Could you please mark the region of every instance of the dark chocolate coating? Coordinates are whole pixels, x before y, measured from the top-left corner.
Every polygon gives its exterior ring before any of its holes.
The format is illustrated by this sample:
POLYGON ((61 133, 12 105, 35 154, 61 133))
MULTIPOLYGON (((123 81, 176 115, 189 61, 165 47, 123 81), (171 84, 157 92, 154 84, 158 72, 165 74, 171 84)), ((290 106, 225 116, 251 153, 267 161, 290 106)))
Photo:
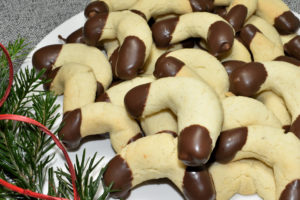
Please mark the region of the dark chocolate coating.
POLYGON ((95 98, 97 99, 99 96, 105 92, 103 85, 99 82, 97 82, 97 87, 96 94, 95 98))
POLYGON ((140 85, 132 89, 125 95, 124 102, 126 108, 129 114, 135 118, 139 118, 142 114, 144 110, 149 92, 151 83, 145 83, 147 84, 140 85))
POLYGON ((58 134, 61 138, 62 136, 62 141, 67 148, 71 150, 79 147, 80 143, 82 137, 81 136, 80 130, 82 118, 81 110, 79 109, 75 109, 75 110, 65 113, 62 122, 63 126, 61 130, 60 130, 58 134))
POLYGON ((212 150, 212 140, 210 136, 209 131, 205 127, 198 125, 191 125, 191 126, 184 128, 179 135, 178 140, 178 157, 185 165, 190 166, 201 166, 205 164, 209 158, 212 150))
POLYGON ((117 79, 116 70, 116 66, 118 57, 119 47, 118 48, 117 47, 111 55, 109 59, 109 61, 111 65, 113 77, 113 79, 117 79))
POLYGON ((103 30, 106 24, 108 13, 102 13, 97 15, 96 15, 88 19, 84 25, 83 30, 83 34, 87 44, 91 46, 96 46, 101 36, 103 30))
POLYGON ((251 62, 246 64, 241 67, 240 67, 233 72, 230 77, 230 91, 237 95, 248 96, 252 96, 256 94, 259 90, 261 86, 265 81, 267 77, 267 73, 265 68, 263 64, 255 62, 251 62))
POLYGON ((242 5, 239 4, 231 8, 227 15, 226 15, 225 19, 232 25, 236 32, 237 32, 242 28, 247 16, 248 10, 246 6, 242 5))
POLYGON ((290 130, 290 132, 293 132, 300 140, 300 114, 292 124, 290 130))
POLYGON ((227 15, 227 11, 225 6, 218 6, 214 8, 213 13, 214 13, 220 16, 225 19, 226 15, 227 15))
POLYGON ((215 56, 218 56, 230 50, 232 47, 234 39, 234 32, 231 26, 223 21, 217 21, 211 25, 208 31, 207 41, 208 49, 209 53, 210 53, 215 56))
POLYGON ((50 81, 46 83, 45 82, 43 86, 46 91, 50 90, 51 83, 52 83, 58 72, 60 68, 57 68, 53 70, 49 68, 48 68, 45 73, 44 76, 46 80, 50 80, 50 81))
POLYGON ((110 195, 114 198, 123 198, 127 196, 128 195, 132 185, 132 179, 133 181, 132 173, 126 161, 119 155, 117 155, 107 164, 107 168, 103 175, 103 181, 105 186, 109 186, 112 182, 113 184, 111 189, 114 190, 118 190, 115 192, 110 193, 110 195))
POLYGON ((140 11, 138 10, 133 10, 135 9, 131 10, 130 11, 140 16, 147 21, 146 15, 140 11))
POLYGON ((67 37, 65 42, 68 43, 81 43, 85 44, 85 40, 83 34, 83 27, 82 27, 78 29, 72 33, 67 37))
POLYGON ((109 96, 108 97, 107 93, 102 93, 101 95, 96 98, 95 102, 106 102, 110 103, 111 102, 109 96))
POLYGON ((286 133, 288 133, 291 127, 291 125, 285 125, 281 128, 285 130, 283 131, 286 133))
POLYGON ((143 137, 142 133, 139 133, 137 134, 131 138, 130 137, 129 141, 126 143, 129 144, 136 141, 137 140, 143 137))
POLYGON ((62 48, 62 45, 50 45, 43 47, 38 50, 33 54, 32 61, 33 66, 39 71, 43 69, 44 68, 48 69, 52 69, 52 67, 56 61, 57 58, 62 48))
POLYGON ((275 21, 274 26, 281 35, 285 35, 295 33, 298 29, 300 26, 300 22, 298 18, 290 11, 286 11, 281 15, 276 18, 275 17, 274 23, 275 21))
POLYGON ((85 17, 89 18, 94 16, 98 14, 104 13, 108 13, 109 11, 109 9, 106 3, 102 1, 94 1, 90 3, 89 3, 85 9, 84 12, 85 17))
POLYGON ((159 57, 155 65, 155 69, 153 73, 153 74, 157 79, 165 77, 171 77, 176 76, 176 75, 181 69, 185 64, 186 63, 184 63, 176 58, 175 58, 171 56, 166 57, 168 53, 166 53, 159 57))
POLYGON ((287 56, 280 56, 276 58, 275 61, 280 61, 287 62, 289 63, 300 67, 300 60, 298 60, 295 58, 287 56))
POLYGON ((180 42, 183 48, 193 48, 195 46, 195 42, 194 38, 189 38, 180 42))
POLYGON ((298 179, 296 180, 295 180, 288 184, 285 188, 283 192, 282 192, 279 200, 296 200, 300 199, 300 180, 298 179))
POLYGON ((135 78, 143 67, 146 54, 146 47, 143 41, 137 37, 135 36, 130 36, 126 37, 121 46, 118 52, 118 56, 115 69, 117 77, 123 80, 129 80, 135 78))
POLYGON ((216 145, 214 154, 216 161, 222 163, 226 163, 232 160, 238 151, 242 149, 245 144, 247 140, 248 131, 247 127, 240 127, 242 128, 237 128, 225 131, 221 133, 216 145))
POLYGON ((300 36, 298 35, 296 36, 288 42, 289 43, 284 44, 284 48, 285 52, 286 53, 291 56, 296 58, 296 59, 300 60, 300 36))
POLYGON ((192 8, 193 12, 208 12, 212 11, 214 7, 213 0, 189 0, 190 2, 190 4, 192 8))
POLYGON ((240 32, 239 37, 242 41, 243 44, 246 45, 247 48, 250 49, 250 46, 251 42, 255 36, 257 32, 260 32, 260 30, 255 27, 255 26, 251 24, 248 24, 242 28, 240 32))
POLYGON ((191 200, 215 200, 216 198, 216 194, 213 181, 207 169, 198 167, 197 168, 187 167, 185 171, 185 174, 183 180, 183 192, 186 199, 191 200))
POLYGON ((173 17, 175 18, 171 18, 163 20, 162 20, 153 24, 151 28, 152 32, 153 39, 157 47, 164 48, 168 47, 170 44, 171 39, 172 41, 172 35, 174 31, 179 20, 179 17, 173 17))
POLYGON ((240 67, 246 64, 245 62, 236 60, 232 60, 228 61, 222 62, 223 65, 229 77, 230 77, 233 72, 240 67))

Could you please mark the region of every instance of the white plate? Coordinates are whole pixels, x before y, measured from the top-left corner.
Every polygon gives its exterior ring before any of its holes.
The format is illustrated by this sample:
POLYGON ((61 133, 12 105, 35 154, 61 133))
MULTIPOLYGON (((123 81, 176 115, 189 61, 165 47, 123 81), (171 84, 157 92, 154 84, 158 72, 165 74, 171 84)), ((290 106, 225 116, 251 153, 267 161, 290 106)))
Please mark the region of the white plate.
MULTIPOLYGON (((172 186, 166 183, 158 182, 160 183, 155 182, 150 184, 145 184, 132 190, 131 194, 127 200, 165 200, 169 199, 174 200, 181 200, 183 199, 180 193, 175 190, 172 186)), ((62 25, 60 25, 47 35, 35 48, 29 55, 24 62, 21 67, 23 70, 27 65, 32 69, 31 59, 33 52, 42 47, 47 45, 61 43, 63 42, 58 39, 58 35, 61 35, 66 38, 70 34, 74 31, 83 26, 85 18, 82 12, 65 21, 62 25)), ((80 159, 84 148, 86 152, 87 157, 92 156, 96 151, 99 158, 105 156, 101 166, 102 168, 115 154, 111 146, 109 139, 103 139, 101 140, 90 141, 81 145, 80 149, 78 151, 69 153, 70 157, 74 163, 75 159, 75 155, 78 154, 80 159)), ((256 195, 248 196, 235 195, 231 200, 258 200, 262 199, 256 195)), ((58 166, 63 167, 64 163, 64 159, 60 151, 57 150, 58 156, 57 154, 56 159, 53 163, 54 166, 58 166)), ((59 96, 57 103, 61 105, 60 113, 62 113, 62 106, 63 98, 59 96)), ((296 13, 297 17, 300 18, 300 15, 296 13)), ((61 118, 57 121, 60 122, 61 118)), ((300 34, 300 31, 297 33, 300 34)))

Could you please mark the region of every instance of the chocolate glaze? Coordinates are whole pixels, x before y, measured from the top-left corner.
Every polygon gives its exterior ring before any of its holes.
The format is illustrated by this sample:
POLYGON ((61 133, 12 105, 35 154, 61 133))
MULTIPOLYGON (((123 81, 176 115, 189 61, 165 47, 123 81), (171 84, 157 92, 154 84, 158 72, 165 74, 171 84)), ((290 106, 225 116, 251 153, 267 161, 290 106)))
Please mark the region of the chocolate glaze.
POLYGON ((107 93, 102 93, 101 95, 96 98, 95 102, 106 102, 111 103, 109 96, 108 97, 107 93))
POLYGON ((250 49, 250 46, 251 42, 255 36, 257 32, 260 32, 260 30, 255 27, 255 26, 251 24, 248 24, 242 28, 240 32, 239 37, 242 41, 243 44, 246 45, 247 48, 250 49))
POLYGON ((225 6, 218 6, 214 8, 213 13, 214 13, 220 16, 225 19, 226 15, 227 15, 227 11, 225 6))
POLYGON ((195 42, 194 38, 189 38, 180 42, 183 48, 193 48, 195 44, 195 42))
POLYGON ((57 58, 61 50, 63 45, 50 45, 43 47, 38 50, 33 54, 32 63, 35 68, 39 71, 44 68, 48 69, 47 70, 52 68, 52 67, 56 61, 57 58))
POLYGON ((281 15, 276 18, 275 17, 274 23, 275 21, 274 26, 280 34, 284 35, 291 34, 296 32, 300 26, 300 22, 298 18, 290 11, 286 11, 281 15))
POLYGON ((82 118, 81 110, 79 109, 75 109, 75 110, 65 113, 62 122, 63 126, 62 127, 58 134, 61 138, 62 136, 62 141, 67 148, 70 149, 75 149, 79 147, 81 139, 81 135, 80 130, 82 118))
POLYGON ((240 67, 233 72, 230 77, 230 91, 237 95, 248 96, 252 96, 258 92, 261 86, 265 81, 267 77, 267 73, 265 68, 263 64, 255 62, 251 62, 246 64, 241 67, 240 67))
POLYGON ((102 13, 97 15, 96 15, 88 19, 84 25, 83 30, 83 34, 87 44, 92 46, 96 46, 101 36, 103 30, 106 24, 108 13, 102 13))
POLYGON ((238 151, 242 149, 242 148, 245 144, 247 140, 248 131, 247 127, 240 127, 242 128, 237 128, 225 131, 221 133, 216 145, 214 154, 216 161, 222 163, 226 163, 232 160, 238 151))
POLYGON ((296 59, 300 60, 300 36, 298 35, 296 36, 287 43, 284 45, 284 49, 287 54, 291 56, 296 58, 296 59))
POLYGON ((292 124, 290 130, 290 132, 293 132, 300 140, 300 114, 292 124))
POLYGON ((288 184, 285 188, 283 192, 282 192, 279 200, 296 200, 300 199, 300 180, 298 179, 296 180, 295 180, 288 184))
POLYGON ((83 27, 80 28, 72 33, 66 38, 65 42, 68 43, 81 43, 85 44, 85 40, 83 34, 83 27))
POLYGON ((96 94, 95 98, 97 99, 100 95, 104 93, 105 90, 104 89, 103 85, 99 82, 97 82, 97 87, 96 94))
POLYGON ((89 3, 85 9, 84 12, 85 17, 89 18, 101 13, 107 13, 109 12, 109 8, 105 2, 101 1, 94 1, 90 3, 89 3))
POLYGON ((209 158, 210 155, 212 150, 212 140, 210 136, 209 131, 205 127, 198 125, 191 125, 191 126, 184 128, 179 135, 178 140, 178 157, 185 165, 190 166, 200 166, 205 164, 209 158))
POLYGON ((190 4, 192 8, 193 12, 203 12, 208 11, 208 12, 212 11, 214 7, 213 0, 189 0, 190 2, 190 4))
POLYGON ((140 16, 147 21, 146 15, 140 11, 138 10, 132 9, 134 10, 129 10, 132 12, 140 16))
POLYGON ((284 129, 285 133, 288 133, 291 127, 290 125, 285 125, 281 128, 284 129))
POLYGON ((300 67, 300 60, 298 60, 295 58, 287 56, 280 56, 276 58, 275 61, 282 61, 287 62, 300 67))
POLYGON ((152 84, 148 83, 145 83, 147 84, 140 85, 132 89, 125 95, 124 102, 126 108, 130 115, 136 118, 138 118, 142 115, 144 108, 146 104, 147 98, 149 93, 150 85, 152 84))
POLYGON ((237 32, 242 28, 247 16, 248 10, 246 6, 242 5, 239 4, 231 8, 227 15, 226 15, 225 19, 232 25, 236 32, 237 32))
POLYGON ((182 185, 184 195, 186 199, 191 200, 215 200, 216 198, 216 194, 213 181, 207 169, 198 167, 197 168, 187 167, 185 171, 185 174, 183 180, 183 187, 182 185))
POLYGON ((111 55, 109 59, 109 61, 111 65, 113 75, 113 79, 117 79, 116 70, 116 66, 118 57, 119 53, 118 55, 119 49, 121 47, 118 47, 118 49, 117 47, 111 55))
POLYGON ((172 41, 172 35, 174 31, 179 20, 179 17, 173 17, 175 18, 171 18, 163 20, 162 20, 153 24, 151 28, 152 32, 153 39, 157 47, 164 48, 168 47, 170 44, 171 39, 172 41))
POLYGON ((111 189, 114 190, 118 190, 118 191, 110 193, 110 195, 114 198, 123 198, 127 196, 128 195, 132 185, 132 179, 133 181, 132 173, 126 161, 119 155, 117 155, 107 164, 107 168, 103 175, 103 181, 105 186, 109 186, 112 182, 113 184, 111 189))
POLYGON ((181 68, 186 64, 176 58, 171 56, 166 57, 168 53, 166 53, 161 56, 160 56, 156 62, 155 67, 153 74, 157 79, 159 78, 175 76, 181 69, 181 68))
POLYGON ((110 88, 111 88, 125 81, 122 80, 116 79, 112 81, 109 87, 110 88))
POLYGON ((143 137, 142 133, 139 133, 134 136, 135 137, 130 138, 127 144, 129 144, 136 141, 137 140, 143 137))
POLYGON ((146 48, 145 44, 142 40, 135 36, 130 36, 126 37, 121 46, 119 50, 118 55, 116 66, 116 69, 115 69, 117 77, 123 80, 129 80, 136 77, 138 74, 140 69, 143 67, 145 58, 146 48))
POLYGON ((160 131, 154 134, 159 134, 166 133, 171 135, 175 138, 178 137, 177 133, 173 131, 167 130, 164 130, 160 131))
POLYGON ((245 62, 236 60, 232 60, 228 61, 222 62, 223 65, 229 77, 230 77, 233 72, 234 71, 238 68, 244 65, 245 64, 246 64, 245 62))
POLYGON ((217 21, 211 25, 208 31, 207 41, 208 49, 209 53, 210 53, 215 56, 217 56, 230 50, 233 44, 234 38, 234 32, 231 26, 223 21, 217 21))
POLYGON ((48 68, 43 76, 44 76, 46 80, 50 80, 48 81, 50 82, 44 83, 43 88, 44 86, 44 90, 48 90, 46 91, 50 90, 50 87, 59 70, 60 68, 60 67, 53 70, 49 68, 48 68))

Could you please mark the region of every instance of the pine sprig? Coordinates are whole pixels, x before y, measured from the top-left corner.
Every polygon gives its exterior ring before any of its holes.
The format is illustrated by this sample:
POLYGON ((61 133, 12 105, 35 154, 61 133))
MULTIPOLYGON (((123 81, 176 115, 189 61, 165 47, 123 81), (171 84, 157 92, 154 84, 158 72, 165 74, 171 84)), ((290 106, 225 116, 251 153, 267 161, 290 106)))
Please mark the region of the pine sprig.
MULTIPOLYGON (((18 37, 13 43, 11 42, 8 43, 7 49, 12 60, 15 61, 20 59, 24 59, 28 54, 31 49, 27 46, 29 46, 29 43, 26 43, 24 38, 18 37)), ((4 54, 3 53, 0 57, 0 67, 7 66, 7 61, 4 54)))
MULTIPOLYGON (((61 169, 52 169, 51 162, 55 157, 53 149, 55 145, 51 138, 43 133, 37 127, 20 122, 8 121, 0 121, 0 178, 5 180, 20 187, 31 190, 36 192, 43 193, 43 189, 48 179, 48 191, 49 195, 73 199, 73 194, 70 175, 68 171, 66 172, 61 169), (56 181, 58 184, 56 188, 56 181)), ((57 113, 59 106, 55 104, 56 98, 52 93, 43 91, 39 89, 46 81, 40 81, 44 71, 38 73, 33 69, 25 69, 14 76, 14 84, 7 100, 0 109, 0 114, 12 114, 23 115, 34 119, 45 125, 49 130, 53 129, 56 121, 59 117, 57 113)), ((102 159, 96 161, 96 153, 93 157, 86 160, 84 152, 80 163, 77 156, 75 165, 77 180, 77 187, 78 193, 81 199, 93 200, 97 195, 97 191, 101 184, 101 178, 106 168, 102 168, 94 180, 91 175, 96 169, 102 159)), ((28 54, 28 49, 24 39, 20 38, 13 43, 9 43, 8 50, 13 61, 24 58, 28 54)), ((8 83, 8 71, 7 62, 5 56, 0 53, 0 97, 3 95, 8 83)), ((8 190, 0 185, 0 199, 33 199, 8 190)), ((104 192, 96 199, 101 200, 105 200, 111 190, 111 186, 104 188, 104 192)), ((54 129, 56 135, 59 129, 54 129)))
MULTIPOLYGON (((50 137, 47 136, 37 127, 20 122, 8 121, 0 121, 0 168, 2 169, 1 178, 5 179, 18 186, 38 192, 43 192, 43 187, 45 183, 45 176, 48 166, 54 157, 54 153, 49 153, 54 146, 54 144, 50 137)), ((43 82, 36 81, 40 75, 41 77, 41 73, 36 74, 34 69, 30 70, 26 70, 16 75, 15 83, 7 100, 3 106, 0 109, 1 114, 7 113, 14 114, 25 115, 34 119, 46 125, 49 129, 53 128, 55 122, 59 116, 59 114, 55 114, 59 106, 54 104, 56 97, 49 92, 45 92, 34 94, 36 88, 40 86, 43 82)), ((0 198, 22 198, 16 194, 2 192, 0 198)))
MULTIPOLYGON (((93 175, 101 162, 103 158, 96 160, 97 153, 94 154, 92 158, 86 159, 86 152, 84 149, 82 157, 80 161, 77 155, 76 157, 76 162, 74 166, 76 174, 76 185, 80 199, 89 200, 95 200, 93 199, 101 200, 105 200, 108 196, 111 191, 112 185, 105 187, 104 185, 104 190, 100 197, 98 194, 100 185, 101 185, 101 179, 106 168, 102 168, 99 173, 95 176, 93 175)), ((51 194, 54 194, 64 198, 73 199, 73 193, 70 174, 65 172, 68 171, 68 167, 69 166, 65 165, 65 170, 58 168, 55 173, 58 180, 58 187, 57 191, 53 190, 50 188, 51 194)), ((51 187, 56 184, 52 181, 55 180, 52 178, 50 182, 51 187)), ((51 170, 49 177, 54 177, 53 174, 53 170, 51 170)))

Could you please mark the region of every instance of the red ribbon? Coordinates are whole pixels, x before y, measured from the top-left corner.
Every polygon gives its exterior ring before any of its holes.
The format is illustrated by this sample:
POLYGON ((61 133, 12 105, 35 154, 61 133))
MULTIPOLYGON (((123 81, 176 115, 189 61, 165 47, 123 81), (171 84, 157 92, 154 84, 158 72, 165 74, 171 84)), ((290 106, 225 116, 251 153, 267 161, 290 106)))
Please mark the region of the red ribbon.
MULTIPOLYGON (((40 128, 41 130, 52 138, 57 146, 61 149, 66 159, 67 164, 71 175, 72 183, 73 188, 74 200, 80 200, 79 195, 78 197, 76 186, 76 177, 74 168, 70 158, 67 152, 63 146, 54 134, 43 125, 40 123, 30 118, 24 116, 9 114, 1 114, 0 116, 0 120, 10 120, 19 121, 34 125, 40 128)), ((9 183, 1 179, 0 180, 0 185, 1 185, 11 190, 24 195, 36 198, 48 200, 68 200, 64 198, 54 197, 38 193, 28 190, 19 187, 9 183)), ((0 108, 6 100, 10 92, 12 86, 13 78, 13 66, 9 53, 5 47, 0 43, 0 46, 4 53, 7 59, 9 66, 9 83, 4 95, 1 99, 0 102, 0 108)))

